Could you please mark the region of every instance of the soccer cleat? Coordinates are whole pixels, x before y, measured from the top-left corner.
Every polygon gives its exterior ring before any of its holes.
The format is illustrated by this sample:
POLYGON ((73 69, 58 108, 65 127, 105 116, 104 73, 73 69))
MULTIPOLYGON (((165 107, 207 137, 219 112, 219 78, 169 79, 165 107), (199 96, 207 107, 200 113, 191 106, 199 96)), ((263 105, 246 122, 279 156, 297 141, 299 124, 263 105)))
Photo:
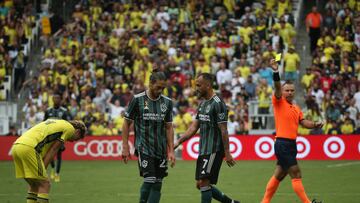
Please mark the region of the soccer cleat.
POLYGON ((51 169, 50 174, 50 179, 54 179, 55 177, 55 170, 53 169, 51 169))
POLYGON ((58 174, 56 174, 54 180, 56 182, 60 182, 60 175, 58 174))
POLYGON ((231 203, 240 203, 240 201, 234 200, 233 199, 231 203))
POLYGON ((322 203, 322 201, 319 201, 315 199, 313 199, 311 203, 322 203))

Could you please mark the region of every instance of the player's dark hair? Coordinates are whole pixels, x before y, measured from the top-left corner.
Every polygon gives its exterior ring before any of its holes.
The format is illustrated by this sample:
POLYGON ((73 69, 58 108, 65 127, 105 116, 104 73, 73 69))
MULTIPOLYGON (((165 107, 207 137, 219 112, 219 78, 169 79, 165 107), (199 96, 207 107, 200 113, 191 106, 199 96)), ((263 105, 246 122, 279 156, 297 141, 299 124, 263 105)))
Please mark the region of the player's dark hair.
POLYGON ((164 72, 159 71, 155 70, 153 70, 152 75, 151 73, 150 80, 151 82, 155 82, 161 80, 167 80, 167 78, 164 72))
POLYGON ((210 83, 213 87, 214 86, 215 76, 213 74, 207 73, 200 73, 198 77, 198 78, 201 77, 205 80, 209 82, 209 85, 210 83))

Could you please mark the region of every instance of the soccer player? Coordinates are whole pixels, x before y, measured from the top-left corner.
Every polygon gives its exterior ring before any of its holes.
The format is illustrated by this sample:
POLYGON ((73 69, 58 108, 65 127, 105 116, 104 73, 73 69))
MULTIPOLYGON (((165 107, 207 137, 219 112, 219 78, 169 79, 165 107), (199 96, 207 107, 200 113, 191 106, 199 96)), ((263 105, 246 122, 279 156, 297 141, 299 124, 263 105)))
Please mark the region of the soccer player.
POLYGON ((49 202, 50 181, 47 176, 46 169, 48 165, 65 141, 76 141, 81 139, 84 137, 86 130, 84 123, 80 121, 69 121, 52 119, 48 119, 32 127, 14 142, 12 149, 12 154, 15 166, 16 178, 24 178, 29 185, 29 189, 27 197, 27 203, 45 203, 49 202))
POLYGON ((224 156, 228 166, 231 167, 235 165, 235 162, 229 150, 229 141, 227 128, 228 112, 225 103, 214 92, 212 86, 214 79, 214 75, 207 73, 201 73, 196 80, 196 92, 198 97, 204 99, 198 109, 196 118, 192 123, 188 130, 177 140, 174 147, 176 148, 183 142, 187 140, 194 135, 200 127, 200 143, 199 156, 197 160, 196 171, 196 186, 201 192, 201 203, 210 203, 213 198, 224 203, 237 203, 238 201, 230 199, 230 198, 220 191, 214 186, 217 182, 219 173, 224 156))
MULTIPOLYGON (((61 98, 59 94, 54 94, 52 100, 53 98, 53 105, 55 105, 51 108, 48 108, 45 112, 44 121, 50 118, 54 118, 66 120, 71 120, 71 116, 67 109, 66 108, 61 106, 61 98)), ((53 181, 58 182, 60 181, 60 171, 62 160, 62 153, 65 149, 64 145, 62 145, 56 155, 57 161, 55 166, 55 162, 53 159, 50 163, 51 167, 51 171, 50 178, 55 180, 53 181)))
POLYGON ((173 107, 172 100, 161 94, 166 85, 167 78, 163 72, 153 72, 150 79, 149 89, 134 96, 129 104, 125 114, 125 120, 123 126, 123 152, 122 157, 125 163, 127 163, 130 157, 129 145, 128 143, 129 129, 131 124, 134 123, 135 133, 135 153, 138 157, 138 161, 140 174, 145 179, 140 190, 140 203, 156 203, 160 201, 162 183, 162 179, 167 176, 167 165, 169 160, 171 163, 171 167, 173 167, 175 163, 173 140, 174 134, 172 122, 172 111, 173 107))
POLYGON ((303 118, 303 114, 298 106, 293 103, 295 92, 295 86, 291 81, 287 81, 281 86, 277 63, 273 58, 270 63, 273 70, 273 78, 275 86, 275 92, 272 97, 272 101, 274 109, 275 124, 276 132, 276 138, 274 146, 276 158, 277 158, 277 165, 274 173, 267 185, 265 193, 263 198, 262 203, 268 203, 270 202, 280 183, 288 174, 290 175, 293 189, 303 203, 307 203, 311 202, 306 195, 302 182, 300 169, 296 159, 297 151, 296 141, 298 125, 300 124, 306 128, 321 128, 324 124, 321 122, 314 122, 303 118))

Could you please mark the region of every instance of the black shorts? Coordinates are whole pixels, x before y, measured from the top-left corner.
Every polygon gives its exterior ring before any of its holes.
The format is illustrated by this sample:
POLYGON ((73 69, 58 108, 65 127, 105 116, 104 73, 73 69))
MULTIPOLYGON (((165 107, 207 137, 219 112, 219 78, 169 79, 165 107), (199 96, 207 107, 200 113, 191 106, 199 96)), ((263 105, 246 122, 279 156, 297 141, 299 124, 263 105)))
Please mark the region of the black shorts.
POLYGON ((138 158, 138 163, 140 174, 140 176, 144 177, 144 182, 148 182, 152 183, 161 181, 162 179, 168 175, 167 171, 168 167, 167 164, 167 160, 166 158, 160 159, 155 158, 141 153, 139 153, 138 158))
POLYGON ((279 165, 281 166, 283 170, 287 171, 291 166, 297 165, 296 154, 297 156, 297 149, 296 140, 287 139, 283 138, 277 138, 275 142, 275 147, 274 145, 275 150, 275 154, 277 158, 277 165, 279 165))
POLYGON ((209 179, 211 184, 216 184, 218 179, 219 173, 223 160, 224 156, 224 152, 218 152, 207 155, 200 155, 197 160, 196 170, 195 179, 198 180, 203 179, 209 179))

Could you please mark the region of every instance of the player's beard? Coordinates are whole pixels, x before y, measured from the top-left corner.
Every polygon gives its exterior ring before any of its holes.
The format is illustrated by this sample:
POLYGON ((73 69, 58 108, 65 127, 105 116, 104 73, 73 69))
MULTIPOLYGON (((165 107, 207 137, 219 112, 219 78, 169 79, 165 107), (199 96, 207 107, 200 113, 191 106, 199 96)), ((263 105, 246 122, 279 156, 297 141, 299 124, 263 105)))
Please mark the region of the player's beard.
POLYGON ((204 96, 205 94, 199 90, 195 90, 197 91, 195 92, 197 97, 200 99, 200 98, 204 98, 204 96))

